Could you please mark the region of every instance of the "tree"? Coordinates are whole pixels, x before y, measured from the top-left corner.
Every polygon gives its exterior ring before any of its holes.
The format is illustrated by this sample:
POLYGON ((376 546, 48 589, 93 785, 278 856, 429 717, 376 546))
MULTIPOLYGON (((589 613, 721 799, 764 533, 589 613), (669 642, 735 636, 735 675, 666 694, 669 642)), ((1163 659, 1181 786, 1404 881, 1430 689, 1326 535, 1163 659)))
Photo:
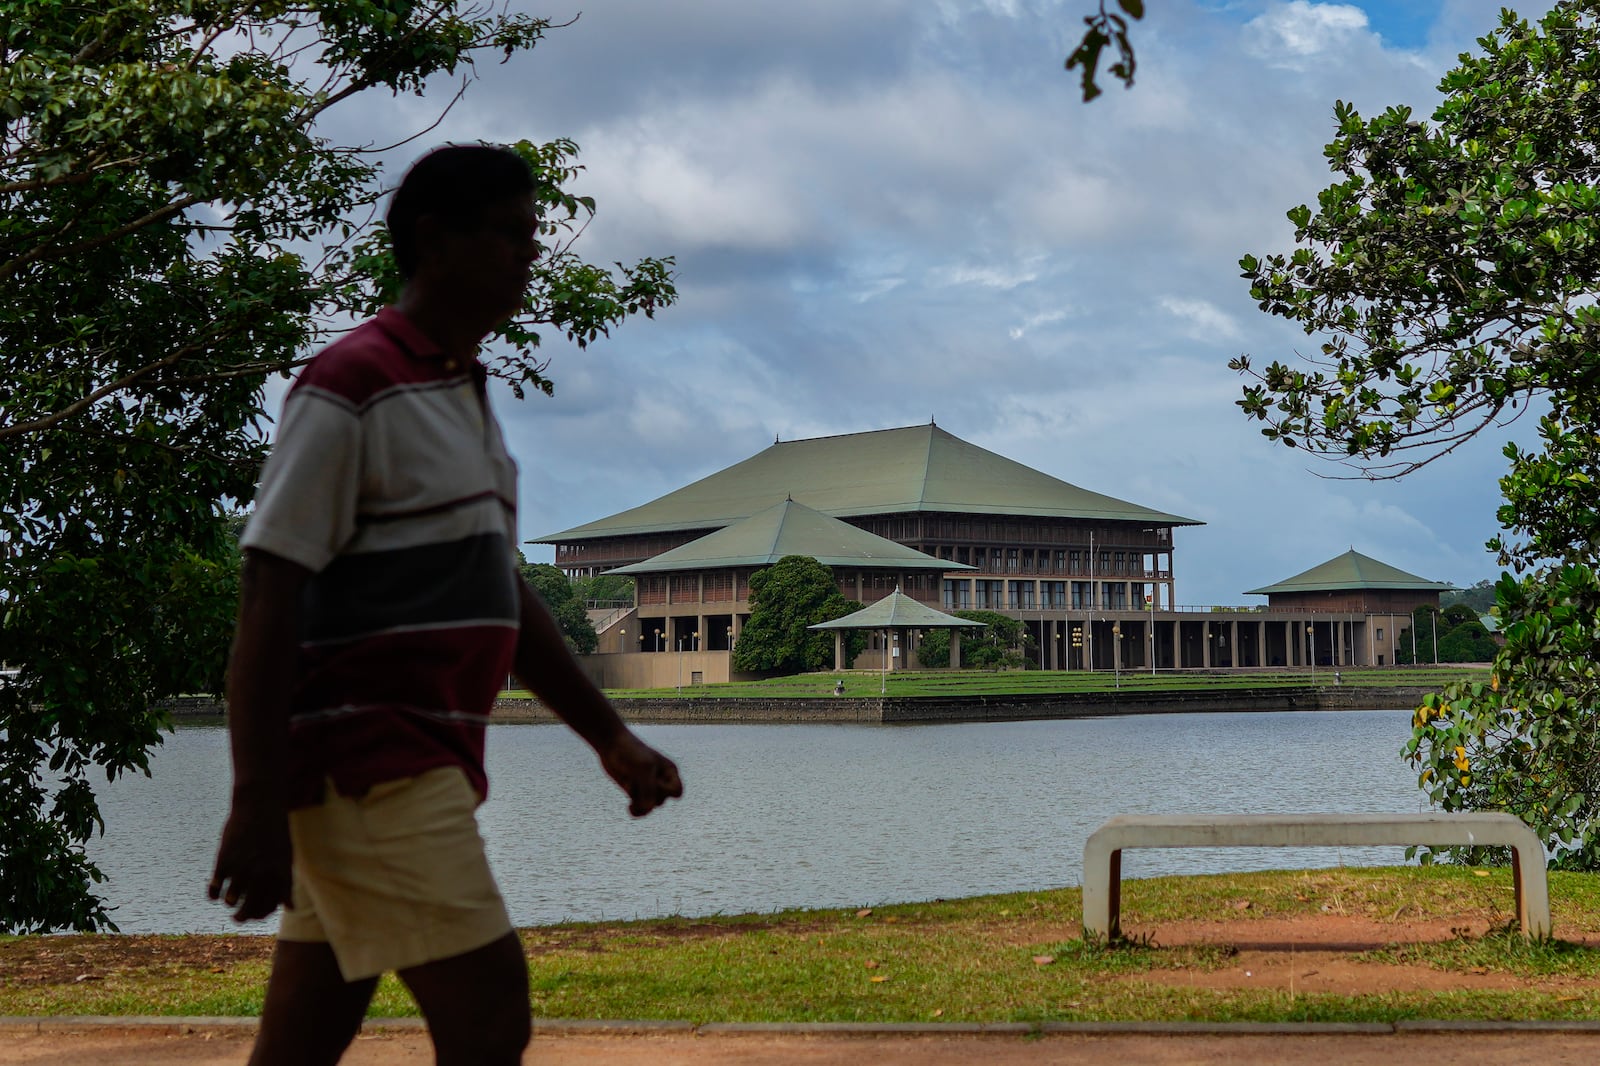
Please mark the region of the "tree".
POLYGON ((1444 607, 1459 603, 1468 605, 1477 614, 1487 613, 1495 604, 1495 583, 1491 580, 1483 579, 1464 589, 1448 591, 1441 594, 1440 605, 1444 607))
POLYGON ((1477 612, 1467 605, 1458 603, 1437 612, 1431 607, 1418 607, 1412 612, 1413 622, 1410 628, 1401 632, 1395 657, 1398 664, 1431 663, 1436 660, 1442 663, 1484 663, 1492 661, 1498 652, 1499 646, 1479 619, 1477 612), (1413 640, 1416 654, 1413 660, 1413 640))
MULTIPOLYGON (((263 381, 298 365, 335 324, 372 310, 392 293, 396 272, 372 215, 381 193, 375 149, 327 141, 316 123, 344 102, 371 93, 418 93, 438 74, 470 79, 475 55, 513 56, 536 45, 549 23, 450 0, 316 0, 300 5, 144 0, 65 5, 48 0, 0 0, 0 480, 0 659, 21 668, 0 694, 0 932, 110 926, 83 843, 102 826, 88 774, 145 771, 163 723, 158 701, 181 692, 218 691, 235 592, 229 514, 249 502, 264 447, 263 381)), ((571 142, 516 146, 537 170, 547 245, 524 315, 505 329, 490 368, 516 388, 550 389, 537 353, 539 328, 553 328, 583 346, 633 314, 673 302, 671 260, 648 260, 610 272, 581 262, 570 243, 595 206, 566 190, 578 170, 571 142)))
MULTIPOLYGON (((732 664, 735 670, 750 672, 794 673, 818 669, 831 664, 833 656, 833 636, 825 631, 810 631, 806 627, 839 618, 862 608, 860 604, 846 599, 839 591, 831 569, 810 556, 787 556, 753 573, 750 579, 750 618, 741 631, 733 651, 732 664)), ((858 633, 846 633, 846 660, 853 660, 865 646, 865 637, 858 633)))
POLYGON ((1303 204, 1288 212, 1299 248, 1289 255, 1245 256, 1240 265, 1261 308, 1324 338, 1308 372, 1275 361, 1258 374, 1247 355, 1229 364, 1254 379, 1239 404, 1268 438, 1337 458, 1358 457, 1369 474, 1392 476, 1414 470, 1520 409, 1536 393, 1579 395, 1596 382, 1600 310, 1589 298, 1600 275, 1600 144, 1595 123, 1600 62, 1592 4, 1565 2, 1546 15, 1540 32, 1508 11, 1497 33, 1479 40, 1485 55, 1465 58, 1439 85, 1445 97, 1428 124, 1399 106, 1366 121, 1347 102, 1336 103, 1337 137, 1324 151, 1340 180, 1319 194, 1317 211, 1303 204))
POLYGON ((1261 307, 1325 338, 1309 371, 1274 362, 1258 374, 1244 355, 1230 365, 1253 378, 1239 405, 1268 438, 1354 463, 1369 476, 1399 476, 1432 461, 1543 397, 1550 399, 1537 450, 1508 445, 1499 521, 1506 532, 1488 544, 1507 571, 1495 585, 1504 646, 1494 659, 1489 683, 1458 684, 1423 701, 1405 751, 1434 803, 1446 810, 1505 809, 1523 818, 1543 837, 1560 866, 1600 868, 1600 579, 1595 572, 1600 503, 1593 474, 1600 456, 1595 386, 1600 379, 1600 213, 1600 28, 1592 2, 1557 3, 1536 27, 1506 11, 1497 29, 1440 82, 1443 99, 1426 123, 1399 107, 1366 121, 1349 104, 1337 104, 1338 134, 1326 153, 1340 179, 1320 194, 1316 213, 1303 204, 1289 212, 1299 246, 1291 255, 1246 256, 1240 264, 1261 307))
POLYGON ((574 584, 563 571, 549 563, 523 563, 520 568, 521 574, 549 609, 557 622, 569 647, 577 654, 592 654, 598 645, 598 636, 587 614, 584 600, 577 596, 574 584))
POLYGON ((634 601, 635 589, 634 579, 623 575, 602 574, 594 576, 579 578, 574 583, 574 593, 582 603, 611 604, 630 604, 634 601))
MULTIPOLYGON (((1021 668, 1035 660, 1027 653, 1032 646, 1029 635, 1021 621, 993 611, 974 610, 954 612, 956 617, 985 624, 988 628, 981 630, 962 629, 962 666, 977 669, 1021 668)), ((923 637, 918 650, 918 664, 930 668, 949 667, 952 662, 950 629, 932 629, 923 637)))

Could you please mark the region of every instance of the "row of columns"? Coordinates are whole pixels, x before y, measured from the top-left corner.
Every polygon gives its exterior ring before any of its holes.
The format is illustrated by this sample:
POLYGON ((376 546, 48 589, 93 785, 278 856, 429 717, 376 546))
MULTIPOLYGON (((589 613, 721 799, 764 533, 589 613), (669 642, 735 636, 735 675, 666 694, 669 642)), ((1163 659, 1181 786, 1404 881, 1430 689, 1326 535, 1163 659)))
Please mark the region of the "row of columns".
MULTIPOLYGON (((887 661, 886 669, 891 672, 908 668, 919 644, 916 629, 895 629, 888 632, 880 629, 872 631, 885 640, 879 652, 887 661), (899 655, 892 654, 896 650, 900 651, 899 655)), ((962 627, 950 627, 950 639, 951 669, 959 669, 962 664, 961 654, 962 627)), ((842 671, 844 659, 844 641, 847 630, 837 629, 833 631, 834 645, 834 672, 842 671)))
POLYGON ((1146 606, 1145 596, 1150 597, 1149 606, 1157 610, 1171 610, 1175 605, 1175 586, 1173 580, 1112 580, 1101 578, 1072 577, 1068 578, 1040 577, 1020 579, 1003 575, 964 575, 957 578, 945 578, 946 588, 942 595, 942 608, 947 611, 966 609, 988 609, 1002 611, 1034 610, 1042 607, 1047 610, 1137 610, 1146 606), (983 604, 980 599, 977 585, 978 581, 997 582, 1002 585, 1002 603, 983 604), (1028 584, 1032 602, 1028 607, 1014 606, 1010 603, 1012 584, 1028 584), (1046 604, 1045 592, 1048 585, 1062 585, 1068 602, 1046 604), (1073 585, 1087 585, 1087 602, 1072 605, 1071 594, 1073 585), (1110 589, 1121 589, 1122 607, 1112 607, 1116 599, 1109 593, 1110 589), (956 586, 953 597, 948 587, 951 582, 956 586))
POLYGON ((747 616, 735 612, 711 616, 705 614, 687 615, 666 615, 659 620, 661 625, 646 623, 655 616, 639 617, 636 613, 632 621, 624 621, 623 643, 632 640, 638 647, 622 647, 623 651, 664 652, 699 650, 729 650, 737 640, 747 616), (717 620, 719 641, 712 638, 711 620, 714 616, 717 620), (637 628, 631 636, 625 630, 637 628), (722 620, 731 618, 731 623, 722 620))
POLYGON ((1256 615, 1220 619, 1146 614, 1140 616, 1083 618, 1043 615, 1036 621, 1024 619, 1037 638, 1042 669, 1149 669, 1153 660, 1157 668, 1283 667, 1374 665, 1378 662, 1368 619, 1361 615, 1338 618, 1298 615, 1282 618, 1263 618, 1256 615))

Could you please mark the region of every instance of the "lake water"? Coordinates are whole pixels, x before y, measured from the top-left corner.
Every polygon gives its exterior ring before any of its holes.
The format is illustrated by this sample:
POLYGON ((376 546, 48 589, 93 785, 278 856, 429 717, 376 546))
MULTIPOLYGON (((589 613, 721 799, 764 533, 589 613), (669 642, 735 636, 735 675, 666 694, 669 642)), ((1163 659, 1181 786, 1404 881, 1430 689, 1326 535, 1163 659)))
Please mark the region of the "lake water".
MULTIPOLYGON (((1106 819, 1120 813, 1357 811, 1412 812, 1428 809, 1413 773, 1398 753, 1411 730, 1408 711, 1137 716, 1040 722, 907 725, 644 725, 637 731, 679 761, 688 796, 636 821, 587 748, 560 725, 493 726, 488 741, 491 798, 479 811, 489 852, 515 923, 770 911, 793 907, 853 907, 1079 884, 1084 839, 1106 819)), ((203 894, 228 797, 227 738, 221 726, 185 725, 153 755, 151 778, 128 777, 99 789, 107 830, 88 850, 111 879, 103 888, 126 932, 220 932, 238 928, 203 894)), ((1134 850, 1124 855, 1124 876, 1400 863, 1403 848, 1134 850)))

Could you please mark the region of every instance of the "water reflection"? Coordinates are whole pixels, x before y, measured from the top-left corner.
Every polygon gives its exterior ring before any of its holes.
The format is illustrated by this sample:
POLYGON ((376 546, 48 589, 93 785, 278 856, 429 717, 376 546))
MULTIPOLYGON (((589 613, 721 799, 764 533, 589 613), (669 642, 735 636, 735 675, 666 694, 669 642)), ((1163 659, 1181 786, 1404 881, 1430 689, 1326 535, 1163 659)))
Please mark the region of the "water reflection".
MULTIPOLYGON (((1398 753, 1410 729, 1407 711, 1139 716, 1075 721, 902 726, 643 726, 639 732, 680 761, 689 798, 635 822, 585 746, 557 725, 498 726, 489 737, 492 796, 479 813, 491 855, 516 923, 862 905, 1078 884, 1083 840, 1108 817, 1122 812, 1425 811, 1425 799, 1398 753)), ((224 931, 232 924, 203 894, 228 791, 226 734, 219 726, 182 727, 152 759, 153 778, 129 778, 101 790, 108 835, 89 850, 112 879, 107 891, 124 930, 143 932, 224 931)), ((1223 849, 1129 852, 1124 875, 1401 862, 1402 848, 1382 849, 1223 849)))

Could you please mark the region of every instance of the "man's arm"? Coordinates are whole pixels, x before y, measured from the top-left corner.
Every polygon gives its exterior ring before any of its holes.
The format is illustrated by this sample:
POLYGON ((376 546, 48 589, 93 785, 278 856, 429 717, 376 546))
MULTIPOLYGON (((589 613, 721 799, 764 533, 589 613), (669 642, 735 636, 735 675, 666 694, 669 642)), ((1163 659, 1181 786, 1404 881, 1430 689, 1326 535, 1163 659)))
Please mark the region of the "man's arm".
POLYGON ((674 762, 642 742, 629 729, 606 698, 584 672, 563 637, 557 622, 538 595, 517 575, 521 601, 521 627, 514 662, 515 673, 546 706, 595 749, 607 774, 630 796, 630 813, 639 818, 684 791, 674 762))
POLYGON ((309 571, 302 566, 266 552, 246 550, 242 572, 240 607, 227 678, 227 705, 233 772, 231 809, 224 828, 208 895, 223 899, 239 921, 263 918, 290 901, 290 850, 286 794, 288 707, 298 645, 299 602, 309 571))

